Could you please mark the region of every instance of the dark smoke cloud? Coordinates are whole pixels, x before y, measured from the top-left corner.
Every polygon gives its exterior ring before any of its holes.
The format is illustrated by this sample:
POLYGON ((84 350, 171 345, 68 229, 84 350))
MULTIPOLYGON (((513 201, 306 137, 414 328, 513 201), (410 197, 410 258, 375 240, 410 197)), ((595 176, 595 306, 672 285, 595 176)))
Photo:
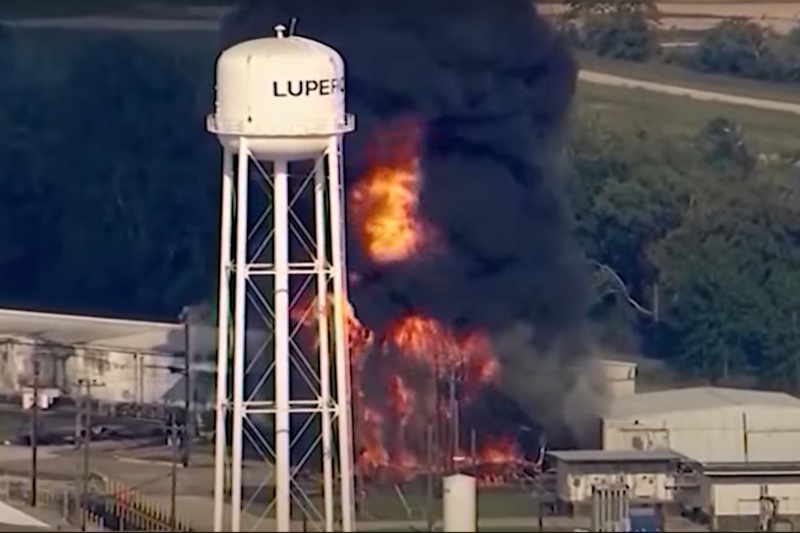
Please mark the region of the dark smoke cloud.
MULTIPOLYGON (((576 68, 566 46, 528 0, 259 0, 241 4, 222 24, 225 45, 274 34, 273 27, 297 17, 297 34, 323 41, 339 51, 346 61, 349 110, 357 115, 358 130, 346 138, 347 181, 356 180, 363 165, 369 134, 385 121, 411 113, 423 119, 424 139, 422 214, 439 230, 445 245, 441 253, 404 264, 382 267, 368 262, 354 240, 350 238, 349 265, 363 280, 350 291, 360 318, 375 329, 410 308, 459 327, 481 326, 499 335, 524 323, 533 331, 527 348, 507 357, 536 357, 531 353, 549 353, 558 361, 575 360, 586 353, 581 341, 585 302, 582 269, 570 236, 556 169, 564 123, 575 88, 576 68)), ((535 365, 526 364, 528 371, 535 372, 535 365)), ((553 391, 555 405, 560 391, 553 391)))

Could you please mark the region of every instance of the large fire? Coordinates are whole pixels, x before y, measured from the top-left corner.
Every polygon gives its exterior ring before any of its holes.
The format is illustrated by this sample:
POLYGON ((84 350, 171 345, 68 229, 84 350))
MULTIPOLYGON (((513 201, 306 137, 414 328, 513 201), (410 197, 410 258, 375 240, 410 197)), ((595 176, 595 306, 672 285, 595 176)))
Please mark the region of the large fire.
POLYGON ((398 123, 395 127, 377 135, 371 144, 370 165, 349 195, 349 211, 358 229, 358 237, 368 256, 377 263, 385 263, 408 260, 420 252, 433 241, 433 230, 418 216, 419 198, 422 179, 418 151, 420 129, 415 121, 408 119, 398 123))
MULTIPOLYGON (((409 477, 421 472, 481 466, 496 474, 498 466, 519 462, 520 455, 510 434, 475 436, 477 428, 463 424, 476 397, 496 381, 498 366, 489 337, 481 331, 451 331, 438 321, 414 311, 391 321, 382 331, 374 332, 362 325, 349 304, 345 302, 352 369, 353 407, 358 469, 365 476, 391 475, 409 477)), ((435 230, 418 212, 421 182, 419 147, 422 134, 418 123, 411 118, 392 123, 390 134, 378 133, 372 146, 370 165, 359 178, 348 198, 349 215, 356 226, 363 252, 376 264, 410 260, 435 244, 435 230)))

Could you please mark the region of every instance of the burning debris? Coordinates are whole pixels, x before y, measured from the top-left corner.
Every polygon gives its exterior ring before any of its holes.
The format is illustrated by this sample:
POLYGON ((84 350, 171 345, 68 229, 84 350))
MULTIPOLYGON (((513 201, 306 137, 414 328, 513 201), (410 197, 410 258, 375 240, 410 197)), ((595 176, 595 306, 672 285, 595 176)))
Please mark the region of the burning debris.
POLYGON ((462 0, 454 11, 450 1, 260 0, 244 3, 223 23, 224 45, 270 34, 274 25, 297 17, 299 33, 321 40, 340 51, 347 62, 348 107, 358 116, 359 128, 347 141, 346 162, 351 312, 350 327, 354 412, 359 464, 363 471, 391 470, 403 476, 419 468, 453 468, 462 463, 489 465, 516 463, 537 452, 540 428, 555 436, 575 436, 565 410, 590 412, 596 396, 576 393, 588 355, 583 343, 584 279, 568 230, 556 171, 562 127, 574 89, 576 73, 569 51, 528 0, 462 0), (498 341, 525 327, 524 345, 498 341), (532 433, 531 444, 520 433, 532 433))

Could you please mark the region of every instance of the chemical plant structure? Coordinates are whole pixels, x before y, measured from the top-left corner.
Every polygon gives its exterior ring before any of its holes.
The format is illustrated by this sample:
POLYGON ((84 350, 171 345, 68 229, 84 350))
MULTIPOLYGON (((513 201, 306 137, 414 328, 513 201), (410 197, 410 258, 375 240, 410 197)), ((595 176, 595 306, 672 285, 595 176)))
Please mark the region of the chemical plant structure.
POLYGON ((343 135, 354 129, 354 117, 345 112, 344 62, 338 52, 319 42, 286 33, 285 26, 275 26, 276 36, 239 43, 221 53, 216 66, 216 110, 208 119, 208 130, 217 136, 223 148, 222 201, 219 292, 214 507, 214 531, 241 531, 244 506, 256 497, 243 495, 242 463, 245 452, 256 450, 263 465, 274 464, 274 472, 264 471, 255 493, 274 483, 275 497, 265 508, 275 510, 275 531, 290 531, 293 509, 302 511, 303 522, 325 531, 354 529, 353 451, 347 334, 344 313, 346 296, 341 145, 343 135), (321 462, 322 496, 314 498, 297 474, 309 460, 321 462), (231 462, 230 524, 226 524, 224 497, 227 460, 231 462), (297 322, 315 322, 314 339, 301 339, 297 322), (311 196, 313 219, 310 224, 304 211, 298 209, 311 196), (312 294, 314 305, 299 311, 299 301, 312 294), (230 460, 227 434, 232 427, 230 460), (264 196, 259 189, 272 201, 258 205, 264 196), (250 342, 267 331, 266 339, 250 342), (298 320, 297 312, 311 314, 298 320))

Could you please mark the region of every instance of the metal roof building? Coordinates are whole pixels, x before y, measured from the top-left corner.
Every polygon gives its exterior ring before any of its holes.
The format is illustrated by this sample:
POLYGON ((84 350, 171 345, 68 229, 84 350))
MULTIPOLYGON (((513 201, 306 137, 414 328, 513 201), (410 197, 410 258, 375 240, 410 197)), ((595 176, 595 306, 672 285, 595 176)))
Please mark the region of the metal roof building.
MULTIPOLYGON (((32 381, 34 359, 40 363, 40 386, 59 390, 70 395, 78 379, 94 378, 107 386, 96 388, 94 396, 101 401, 120 402, 162 403, 166 401, 181 401, 185 395, 181 372, 174 369, 183 369, 186 338, 184 326, 179 323, 141 321, 7 309, 0 309, 0 394, 13 396, 21 393, 32 381)), ((194 360, 193 372, 208 371, 210 366, 203 359, 215 349, 216 329, 202 325, 191 327, 191 343, 194 360)))
MULTIPOLYGON (((34 358, 40 363, 40 387, 57 389, 71 395, 78 379, 93 378, 106 385, 94 389, 93 396, 99 401, 149 403, 182 402, 185 397, 184 369, 187 340, 185 326, 180 323, 144 321, 8 309, 0 309, 0 395, 20 395, 32 382, 34 358)), ((213 398, 214 373, 216 369, 216 328, 197 320, 189 329, 188 341, 196 401, 203 403, 213 398)), ((255 358, 262 350, 269 332, 255 329, 247 332, 246 340, 249 353, 255 358)), ((259 364, 268 364, 262 356, 259 364)))
POLYGON ((603 419, 603 448, 607 450, 638 450, 671 449, 701 463, 776 462, 800 462, 800 399, 783 393, 708 387, 699 387, 645 393, 612 399, 603 419))

